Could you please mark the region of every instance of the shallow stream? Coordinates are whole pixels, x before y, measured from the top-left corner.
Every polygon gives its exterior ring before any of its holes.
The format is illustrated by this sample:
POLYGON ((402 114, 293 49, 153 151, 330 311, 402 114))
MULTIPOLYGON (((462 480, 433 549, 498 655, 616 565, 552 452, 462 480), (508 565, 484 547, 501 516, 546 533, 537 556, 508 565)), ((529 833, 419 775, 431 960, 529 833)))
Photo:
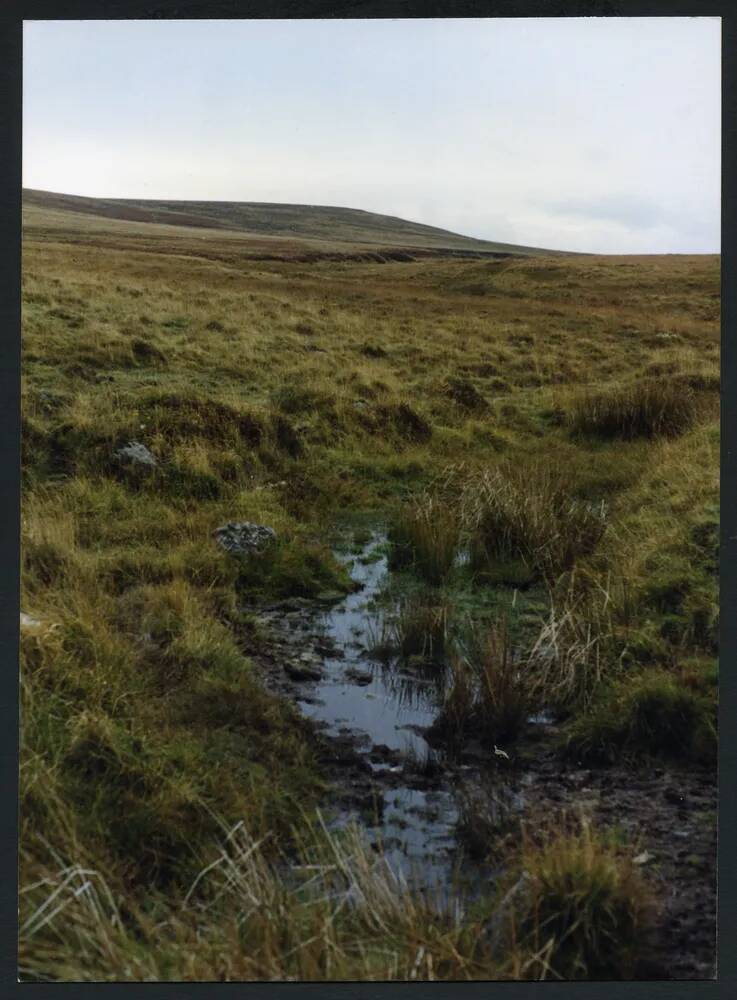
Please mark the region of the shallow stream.
MULTIPOLYGON (((432 667, 385 654, 379 661, 374 649, 390 625, 402 587, 413 585, 387 568, 386 532, 378 525, 358 536, 349 531, 336 542, 336 557, 347 566, 359 589, 344 597, 323 595, 323 600, 292 599, 258 611, 271 636, 271 650, 265 661, 265 678, 272 689, 291 698, 325 735, 327 773, 335 787, 333 827, 357 818, 375 844, 381 842, 386 861, 413 886, 451 904, 487 889, 499 873, 490 864, 477 861, 474 840, 480 857, 511 815, 557 816, 560 810, 586 811, 601 827, 613 827, 626 837, 639 857, 645 851, 649 872, 664 903, 652 956, 659 978, 707 978, 713 975, 714 920, 700 917, 698 912, 715 913, 716 789, 710 770, 646 761, 634 771, 627 763, 589 768, 558 753, 551 738, 556 720, 544 710, 533 716, 507 757, 468 739, 459 755, 450 757, 431 748, 424 735, 441 708, 444 689, 442 664, 432 667), (483 822, 469 832, 468 815, 483 822)), ((519 622, 541 617, 540 595, 486 589, 486 611, 513 608, 519 622)), ((474 603, 469 610, 475 619, 485 609, 474 603)))
MULTIPOLYGON (((351 577, 361 588, 334 603, 311 608, 303 604, 291 611, 277 608, 266 613, 268 623, 291 647, 300 649, 298 664, 319 664, 319 678, 304 681, 295 696, 301 711, 333 738, 350 737, 355 747, 364 755, 375 777, 376 801, 369 835, 383 844, 384 856, 411 884, 426 891, 441 891, 469 873, 468 862, 462 856, 457 834, 460 809, 458 795, 480 781, 480 769, 463 763, 452 768, 426 743, 423 733, 435 719, 442 703, 444 686, 442 667, 411 666, 396 656, 379 660, 371 653, 392 615, 384 595, 392 574, 388 571, 385 532, 375 527, 366 541, 348 550, 342 545, 336 549, 336 557, 350 569, 351 577)), ((340 826, 356 814, 346 809, 333 821, 340 826)))
MULTIPOLYGON (((374 770, 393 769, 400 773, 408 756, 419 762, 434 755, 420 732, 432 723, 439 709, 440 690, 438 684, 402 667, 398 662, 380 663, 370 657, 370 650, 383 625, 383 613, 375 603, 387 581, 387 557, 381 550, 387 540, 382 532, 374 531, 358 557, 337 553, 339 560, 351 564, 351 577, 363 587, 324 613, 323 626, 339 653, 323 659, 324 677, 317 683, 314 702, 300 702, 301 709, 312 719, 324 723, 329 733, 348 728, 364 739, 367 747, 387 748, 397 753, 384 761, 369 760, 374 770)), ((400 784, 384 790, 377 806, 377 826, 373 832, 383 840, 385 857, 416 884, 428 887, 448 882, 457 856, 455 831, 459 813, 450 790, 440 781, 438 787, 427 790, 400 784)))

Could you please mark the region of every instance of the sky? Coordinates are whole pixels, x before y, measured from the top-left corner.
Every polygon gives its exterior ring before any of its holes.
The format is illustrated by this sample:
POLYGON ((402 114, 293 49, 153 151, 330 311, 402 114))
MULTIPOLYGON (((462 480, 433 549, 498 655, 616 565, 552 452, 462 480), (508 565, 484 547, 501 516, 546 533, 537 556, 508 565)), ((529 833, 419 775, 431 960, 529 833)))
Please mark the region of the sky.
POLYGON ((654 18, 346 20, 72 21, 24 22, 23 182, 26 187, 99 197, 261 201, 347 206, 397 216, 485 239, 550 248, 608 253, 716 252, 720 251, 721 25, 719 18, 654 18))

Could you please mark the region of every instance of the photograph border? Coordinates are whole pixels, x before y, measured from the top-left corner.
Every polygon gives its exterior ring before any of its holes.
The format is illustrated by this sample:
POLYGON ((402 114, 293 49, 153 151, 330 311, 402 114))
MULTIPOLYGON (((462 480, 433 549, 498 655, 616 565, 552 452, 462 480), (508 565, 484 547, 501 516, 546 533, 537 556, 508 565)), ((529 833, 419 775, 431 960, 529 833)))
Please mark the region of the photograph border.
POLYGON ((735 190, 737 118, 737 21, 726 2, 553 2, 524 0, 445 2, 372 0, 338 3, 289 0, 149 2, 142 0, 4 0, 0 12, 0 247, 3 274, 0 283, 0 460, 0 724, 3 808, 0 814, 0 854, 2 861, 0 920, 2 996, 52 996, 56 988, 72 990, 75 997, 99 996, 99 983, 19 984, 17 980, 17 901, 18 701, 20 519, 20 339, 22 89, 22 20, 264 18, 570 17, 675 16, 722 17, 722 41, 721 454, 721 536, 720 553, 720 662, 728 666, 720 674, 718 929, 718 978, 713 981, 602 982, 346 983, 105 983, 106 989, 136 991, 149 998, 180 998, 231 995, 253 998, 319 997, 328 1000, 348 998, 410 997, 414 1000, 487 997, 492 993, 516 1000, 544 997, 629 998, 713 997, 737 995, 737 871, 734 861, 737 771, 737 685, 734 674, 737 652, 737 515, 734 501, 737 472, 735 429, 737 413, 737 370, 734 341, 737 285, 737 199, 735 190))

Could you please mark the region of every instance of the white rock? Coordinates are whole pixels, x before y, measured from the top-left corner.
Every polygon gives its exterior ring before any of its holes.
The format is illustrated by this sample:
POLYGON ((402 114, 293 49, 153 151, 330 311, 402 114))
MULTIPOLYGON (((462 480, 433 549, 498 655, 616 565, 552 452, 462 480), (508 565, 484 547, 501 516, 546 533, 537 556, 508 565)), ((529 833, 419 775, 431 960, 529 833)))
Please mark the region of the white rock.
POLYGON ((140 442, 134 441, 130 441, 127 445, 117 450, 115 454, 118 459, 124 462, 128 462, 153 468, 158 465, 157 460, 150 450, 140 442))

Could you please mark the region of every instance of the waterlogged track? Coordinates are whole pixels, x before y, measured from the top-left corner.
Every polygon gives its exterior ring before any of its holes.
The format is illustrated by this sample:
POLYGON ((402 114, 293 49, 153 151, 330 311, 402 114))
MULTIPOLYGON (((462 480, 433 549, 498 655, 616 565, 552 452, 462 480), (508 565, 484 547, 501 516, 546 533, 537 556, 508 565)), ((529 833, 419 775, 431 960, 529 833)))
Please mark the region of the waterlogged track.
POLYGON ((411 667, 397 659, 379 662, 371 654, 386 622, 387 604, 380 599, 389 580, 383 531, 375 529, 361 551, 337 551, 359 589, 342 599, 318 601, 292 600, 259 611, 271 635, 269 653, 262 658, 267 686, 291 698, 316 725, 320 761, 335 790, 330 802, 334 827, 358 818, 393 868, 417 888, 449 902, 488 886, 500 872, 484 859, 487 847, 469 827, 469 809, 491 821, 496 836, 516 838, 517 820, 583 809, 598 824, 624 835, 658 889, 660 912, 640 978, 706 979, 715 976, 714 958, 716 891, 716 787, 710 770, 652 762, 585 768, 561 757, 554 745, 555 723, 546 713, 530 718, 526 733, 503 757, 470 742, 451 757, 430 748, 423 734, 438 714, 443 696, 442 670, 411 667))
POLYGON ((318 684, 315 701, 300 703, 309 716, 326 724, 334 734, 337 727, 348 727, 366 734, 373 744, 387 747, 393 752, 425 754, 428 749, 418 730, 431 724, 437 712, 437 689, 427 680, 392 665, 383 668, 370 658, 371 647, 380 631, 383 617, 375 602, 386 580, 387 572, 387 557, 376 550, 385 540, 381 534, 374 534, 357 559, 337 553, 343 563, 352 563, 351 577, 361 588, 324 613, 322 624, 324 634, 337 653, 324 659, 324 676, 318 684))
POLYGON ((340 806, 337 825, 361 815, 375 839, 381 841, 387 861, 410 882, 430 892, 452 883, 459 856, 455 833, 459 815, 448 774, 440 774, 440 765, 421 734, 436 718, 442 691, 435 679, 404 669, 398 663, 380 664, 369 653, 382 626, 383 614, 375 602, 387 580, 387 560, 381 549, 386 537, 376 530, 356 558, 337 551, 337 558, 351 565, 351 576, 360 589, 328 607, 283 606, 267 611, 263 616, 286 648, 300 647, 298 663, 289 666, 287 688, 306 716, 315 721, 334 747, 339 747, 339 772, 348 792, 340 806), (301 663, 305 676, 300 678, 301 663))

